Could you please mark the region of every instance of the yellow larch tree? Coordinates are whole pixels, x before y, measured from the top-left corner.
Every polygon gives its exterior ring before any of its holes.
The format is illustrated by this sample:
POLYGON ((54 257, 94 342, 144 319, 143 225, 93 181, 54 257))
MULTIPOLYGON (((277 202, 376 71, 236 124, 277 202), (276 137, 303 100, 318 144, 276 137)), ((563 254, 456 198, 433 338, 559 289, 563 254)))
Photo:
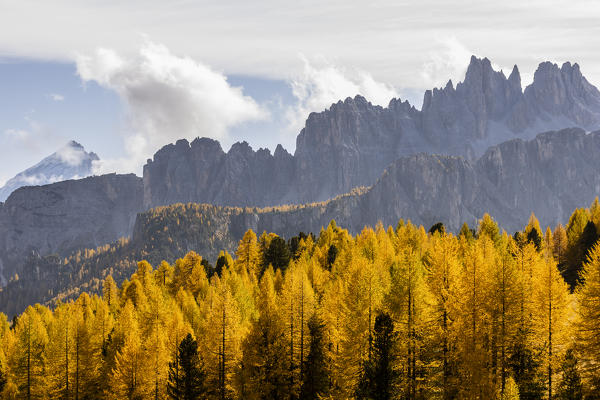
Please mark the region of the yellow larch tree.
POLYGON ((45 375, 47 366, 46 359, 46 348, 48 344, 48 337, 47 330, 42 317, 36 308, 30 306, 25 311, 17 320, 14 329, 15 340, 14 345, 10 352, 9 359, 11 367, 12 380, 15 384, 18 391, 18 397, 27 400, 45 398, 47 394, 48 388, 45 381, 45 375))
POLYGON ((135 309, 131 301, 127 301, 121 311, 117 325, 119 329, 115 333, 115 340, 118 344, 118 349, 115 356, 114 368, 111 372, 107 397, 111 399, 126 399, 131 400, 139 398, 143 398, 151 393, 149 385, 143 380, 148 376, 147 369, 149 364, 144 358, 142 343, 142 339, 135 309))
POLYGON ((534 330, 535 342, 544 350, 543 369, 546 373, 546 383, 549 399, 553 398, 553 388, 557 384, 553 380, 568 344, 569 322, 569 308, 570 298, 568 286, 562 277, 553 258, 546 256, 536 274, 534 288, 532 295, 536 311, 530 322, 534 330))
POLYGON ((433 373, 431 378, 440 389, 441 399, 448 399, 456 397, 458 386, 458 377, 456 371, 456 366, 458 359, 456 347, 457 333, 457 316, 456 307, 459 300, 459 280, 461 276, 461 266, 458 253, 458 239, 450 235, 434 235, 426 257, 427 275, 427 284, 431 297, 430 303, 431 311, 430 319, 432 329, 430 338, 432 347, 437 355, 435 359, 439 360, 438 368, 433 373))
POLYGON ((46 349, 47 362, 54 367, 47 372, 47 380, 49 393, 52 397, 67 398, 73 397, 73 381, 72 377, 73 373, 73 325, 73 310, 74 306, 71 304, 61 304, 55 309, 53 318, 48 327, 48 345, 46 349))
POLYGON ((173 275, 174 270, 169 263, 163 260, 160 264, 158 268, 154 272, 154 280, 156 284, 162 288, 170 287, 172 281, 173 275))
POLYGON ((415 250, 411 248, 404 248, 390 265, 391 286, 385 297, 385 305, 394 321, 398 333, 401 356, 396 367, 404 372, 403 381, 403 390, 407 398, 415 398, 418 392, 422 392, 424 388, 417 387, 422 380, 423 361, 421 356, 425 346, 424 338, 428 329, 427 322, 430 318, 429 295, 425 281, 425 269, 415 250))
POLYGON ((376 312, 382 309, 384 296, 389 291, 390 281, 389 265, 384 265, 379 262, 378 249, 375 232, 371 229, 364 229, 357 239, 351 254, 345 255, 345 259, 339 264, 336 271, 337 277, 340 281, 339 289, 342 303, 339 311, 341 315, 340 331, 339 354, 337 358, 337 369, 334 373, 344 396, 351 396, 358 381, 361 363, 370 357, 373 334, 372 330, 376 312))
POLYGON ((582 275, 583 283, 576 291, 576 296, 578 305, 577 312, 575 337, 580 356, 584 362, 585 378, 589 382, 600 373, 600 245, 596 244, 590 253, 584 267, 582 275))
MULTIPOLYGON (((491 365, 490 358, 491 353, 489 345, 494 327, 494 316, 490 312, 488 295, 491 285, 491 275, 492 267, 496 262, 495 246, 500 240, 500 236, 496 237, 496 241, 492 241, 493 234, 481 233, 478 239, 472 244, 467 245, 464 255, 463 266, 460 280, 461 284, 459 297, 462 301, 458 304, 460 316, 458 322, 461 328, 457 343, 460 353, 460 369, 464 375, 463 396, 470 398, 490 398, 495 391, 492 381, 494 372, 486 366, 491 365)), ((487 232, 481 228, 479 232, 487 232)))
POLYGON ((142 335, 145 339, 143 348, 145 354, 144 358, 150 363, 149 377, 153 399, 159 399, 166 398, 166 394, 168 362, 170 361, 170 356, 168 352, 166 330, 167 314, 171 311, 165 307, 169 303, 164 296, 166 292, 152 280, 147 289, 147 297, 149 306, 141 317, 141 325, 142 335))
POLYGON ((228 281, 235 272, 232 268, 227 268, 222 273, 221 277, 214 275, 211 279, 210 289, 201 308, 207 311, 205 330, 200 337, 199 350, 206 355, 207 377, 209 384, 214 390, 214 398, 223 400, 231 396, 236 397, 237 387, 234 373, 238 370, 242 356, 241 345, 242 338, 241 331, 241 315, 238 304, 231 291, 228 281))
POLYGON ((249 399, 268 399, 285 398, 288 392, 290 380, 288 365, 289 360, 288 343, 286 339, 286 321, 278 301, 278 297, 274 285, 274 273, 272 268, 267 268, 260 281, 260 296, 257 302, 259 313, 258 318, 253 321, 249 332, 243 344, 243 368, 241 372, 244 376, 241 380, 244 384, 240 389, 240 398, 249 399))
POLYGON ((492 362, 494 378, 494 385, 501 396, 506 397, 510 391, 510 383, 509 352, 520 323, 520 303, 519 291, 521 284, 519 271, 512 253, 513 249, 513 242, 507 235, 503 234, 498 247, 497 256, 491 265, 490 288, 488 306, 493 319, 494 328, 492 334, 492 362))
POLYGON ((291 262, 284 275, 284 281, 280 296, 281 311, 286 324, 285 336, 287 341, 287 351, 288 357, 287 362, 289 382, 288 392, 295 396, 299 394, 303 365, 308 349, 309 338, 308 333, 308 321, 315 308, 315 295, 310 281, 307 274, 308 264, 304 257, 291 262))
POLYGON ((243 267, 251 277, 256 280, 259 278, 260 272, 260 260, 259 247, 256 235, 251 229, 246 232, 240 241, 236 253, 237 258, 235 262, 238 273, 243 267))
POLYGON ((558 224, 555 228, 553 234, 553 253, 554 257, 559 265, 560 266, 564 264, 566 260, 567 242, 567 238, 566 231, 562 224, 558 224))
POLYGON ((202 257, 194 252, 189 252, 184 258, 176 260, 171 283, 171 288, 173 293, 177 293, 181 288, 188 290, 194 297, 198 296, 201 292, 206 291, 208 287, 208 282, 205 270, 202 264, 202 257))
POLYGON ((329 350, 327 355, 330 360, 331 378, 331 393, 333 398, 337 398, 342 397, 346 389, 345 384, 345 362, 341 348, 344 335, 344 324, 345 302, 343 297, 345 292, 346 287, 344 283, 341 279, 331 279, 327 284, 321 303, 327 334, 328 350, 329 350))
POLYGON ((119 298, 118 289, 116 284, 113 278, 109 275, 104 279, 103 284, 103 297, 110 310, 114 312, 119 304, 119 298))

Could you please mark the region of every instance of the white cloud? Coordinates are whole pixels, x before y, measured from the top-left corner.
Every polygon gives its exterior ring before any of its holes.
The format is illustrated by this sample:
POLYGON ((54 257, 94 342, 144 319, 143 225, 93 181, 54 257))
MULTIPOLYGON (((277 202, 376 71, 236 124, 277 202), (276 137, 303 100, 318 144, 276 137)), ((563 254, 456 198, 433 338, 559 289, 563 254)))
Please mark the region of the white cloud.
POLYGON ((337 66, 323 59, 313 62, 303 57, 304 67, 301 73, 292 78, 290 82, 293 94, 298 103, 290 106, 286 112, 290 134, 296 135, 303 126, 308 115, 312 112, 322 111, 338 101, 350 97, 361 95, 374 104, 386 107, 391 99, 398 96, 398 92, 392 86, 376 81, 369 73, 359 70, 348 70, 337 66))
POLYGON ((52 183, 63 180, 61 176, 52 176, 48 177, 44 174, 38 174, 34 175, 22 175, 18 177, 18 180, 26 185, 32 186, 37 185, 43 184, 52 183))
POLYGON ((30 175, 19 175, 14 178, 16 182, 23 186, 29 186, 44 185, 63 181, 66 179, 72 179, 74 180, 83 178, 82 176, 76 175, 72 176, 54 175, 47 175, 43 173, 38 174, 30 175))
POLYGON ((37 163, 44 157, 55 151, 57 143, 65 142, 67 139, 47 125, 40 123, 36 118, 35 110, 30 110, 23 118, 23 123, 11 128, 0 131, 0 157, 4 162, 3 168, 0 171, 0 179, 6 181, 17 173, 37 163))
POLYGON ((271 0, 244 1, 240 0, 181 2, 176 6, 164 0, 101 1, 83 0, 63 0, 47 1, 22 0, 3 2, 0 17, 0 53, 4 56, 30 57, 71 61, 76 53, 88 54, 99 46, 115 49, 119 54, 133 55, 139 48, 139 32, 143 32, 179 54, 186 54, 231 73, 285 79, 290 71, 297 72, 297 52, 309 55, 325 54, 339 60, 345 65, 354 65, 371 72, 378 78, 399 87, 430 88, 421 84, 420 69, 430 53, 437 49, 436 37, 456 37, 480 55, 510 66, 516 63, 522 71, 534 70, 540 61, 575 60, 587 69, 595 82, 600 81, 600 53, 594 50, 597 46, 597 33, 600 5, 592 0, 537 0, 533 1, 509 0, 494 2, 467 0, 424 0, 417 2, 390 0, 378 0, 376 6, 363 2, 302 0, 294 3, 271 0), (52 32, 45 35, 38 32, 52 32))
POLYGON ((454 36, 439 38, 436 40, 437 45, 435 49, 429 53, 429 59, 424 63, 421 74, 424 86, 428 88, 444 86, 450 78, 454 84, 463 79, 471 56, 474 54, 454 36))
POLYGON ((4 134, 8 137, 12 139, 21 140, 25 140, 31 136, 30 132, 26 130, 22 129, 5 129, 4 134))
POLYGON ((136 56, 123 57, 110 49, 98 49, 92 56, 79 56, 77 60, 77 71, 84 82, 93 81, 118 93, 125 106, 128 120, 128 131, 124 133, 124 140, 128 155, 124 160, 110 160, 100 163, 100 172, 115 170, 122 171, 138 170, 144 161, 162 146, 182 138, 192 139, 198 136, 211 137, 229 143, 228 129, 244 122, 269 118, 268 112, 262 108, 250 97, 244 95, 242 88, 230 86, 225 76, 205 65, 190 58, 173 55, 165 46, 146 42, 136 56))
POLYGON ((57 156, 65 163, 71 166, 79 166, 86 157, 85 150, 80 147, 76 147, 69 144, 63 147, 56 152, 57 156))
POLYGON ((48 97, 54 101, 59 102, 61 102, 65 100, 65 96, 57 93, 51 93, 53 94, 48 94, 48 97))
MULTIPOLYGON (((24 119, 26 123, 26 128, 12 128, 4 130, 4 138, 9 140, 9 141, 13 147, 33 151, 37 151, 53 140, 53 136, 45 130, 44 126, 34 119, 30 115, 26 115, 24 119)), ((29 114, 33 114, 33 110, 32 112, 29 114)))

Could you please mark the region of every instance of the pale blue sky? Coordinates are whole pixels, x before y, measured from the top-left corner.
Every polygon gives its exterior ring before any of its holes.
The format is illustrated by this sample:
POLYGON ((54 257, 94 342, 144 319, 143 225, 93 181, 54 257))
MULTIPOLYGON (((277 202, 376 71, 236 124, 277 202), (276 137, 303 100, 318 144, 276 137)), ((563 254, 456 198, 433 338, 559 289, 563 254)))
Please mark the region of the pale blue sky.
MULTIPOLYGON (((76 74, 75 64, 23 60, 3 60, 0 64, 0 141, 3 160, 1 166, 15 173, 20 168, 39 161, 41 156, 51 153, 69 140, 74 139, 82 142, 88 148, 103 154, 123 155, 123 146, 114 146, 121 141, 119 133, 122 114, 118 96, 113 91, 103 88, 92 82, 84 85, 76 74)), ((0 178, 7 176, 3 173, 0 178)))
MULTIPOLYGON (((117 91, 103 86, 92 80, 83 80, 78 72, 76 63, 13 58, 4 58, 0 63, 0 184, 54 151, 70 140, 77 140, 89 151, 94 151, 103 159, 117 159, 130 157, 123 139, 132 128, 129 122, 128 108, 117 91)), ((226 138, 219 137, 225 151, 236 141, 248 141, 254 149, 265 147, 272 150, 280 143, 293 154, 296 137, 310 111, 320 111, 338 99, 358 94, 361 90, 344 89, 338 94, 335 90, 316 102, 306 101, 293 95, 294 82, 257 76, 231 75, 226 77, 229 86, 238 88, 269 115, 264 118, 244 120, 229 127, 226 138)), ((323 70, 310 69, 311 79, 320 79, 324 82, 339 80, 337 67, 327 71, 328 63, 323 70)), ((423 92, 419 90, 404 90, 403 95, 419 106, 423 92)), ((181 137, 193 138, 188 135, 175 133, 150 150, 149 156, 159 148, 181 137)), ((127 164, 119 172, 130 172, 141 173, 142 161, 138 160, 135 165, 127 164)), ((215 137, 210 130, 197 129, 191 135, 215 137)), ((329 89, 314 89, 320 83, 302 82, 312 92, 329 89)), ((391 95, 380 102, 385 106, 391 95)))
MULTIPOLYGON (((48 155, 72 139, 84 145, 87 151, 94 151, 102 158, 117 158, 127 156, 123 142, 122 131, 128 129, 122 103, 117 93, 94 82, 82 82, 73 63, 68 63, 6 58, 0 61, 0 183, 48 155)), ((265 121, 247 121, 230 128, 231 141, 246 140, 256 147, 268 147, 273 149, 277 142, 278 132, 285 127, 285 122, 277 118, 280 108, 295 102, 290 86, 284 81, 245 76, 231 76, 227 78, 231 86, 244 87, 244 93, 273 111, 273 118, 265 121)), ((211 136, 210 132, 198 132, 199 136, 211 136)))

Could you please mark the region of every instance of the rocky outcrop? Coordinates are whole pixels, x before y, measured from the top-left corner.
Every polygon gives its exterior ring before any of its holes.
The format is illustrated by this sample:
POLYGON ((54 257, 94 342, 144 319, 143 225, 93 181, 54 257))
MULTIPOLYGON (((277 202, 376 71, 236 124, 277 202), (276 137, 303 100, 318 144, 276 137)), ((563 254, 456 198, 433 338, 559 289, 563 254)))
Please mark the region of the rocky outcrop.
POLYGON ((294 175, 293 157, 279 145, 273 155, 266 148, 254 152, 247 142, 235 143, 226 154, 217 141, 206 138, 199 138, 190 143, 186 140, 179 140, 176 144, 163 147, 144 167, 144 204, 146 208, 158 205, 166 205, 178 202, 195 202, 226 205, 254 204, 260 206, 272 204, 273 197, 282 200, 290 190, 294 175))
POLYGON ((600 122, 600 116, 598 112, 600 105, 600 92, 583 77, 578 64, 564 63, 561 68, 554 64, 547 62, 540 64, 535 74, 533 84, 526 88, 524 97, 530 106, 535 108, 540 118, 546 121, 553 119, 557 116, 561 116, 571 121, 576 125, 588 128, 597 127, 600 122))
POLYGON ((279 146, 272 156, 268 150, 253 151, 246 143, 237 143, 225 154, 217 141, 197 138, 191 145, 183 140, 160 150, 144 169, 145 206, 150 207, 188 201, 237 206, 264 206, 322 201, 349 191, 354 187, 372 185, 390 163, 403 156, 419 153, 454 155, 474 161, 489 147, 514 138, 530 139, 540 132, 576 126, 589 130, 600 129, 600 92, 583 77, 577 64, 564 63, 562 67, 549 63, 541 63, 535 74, 534 82, 523 91, 519 71, 516 65, 507 78, 502 71, 495 71, 489 59, 472 58, 463 81, 455 86, 450 80, 444 88, 425 91, 422 111, 395 98, 386 108, 373 105, 361 96, 340 101, 323 112, 310 114, 296 141, 296 150, 293 157, 279 146))
POLYGON ((76 180, 71 180, 43 186, 22 187, 11 194, 0 210, 0 258, 4 266, 3 276, 10 277, 16 268, 32 251, 43 255, 54 253, 64 256, 74 250, 99 246, 130 235, 138 212, 142 211, 142 180, 134 175, 122 175, 111 174, 76 180))

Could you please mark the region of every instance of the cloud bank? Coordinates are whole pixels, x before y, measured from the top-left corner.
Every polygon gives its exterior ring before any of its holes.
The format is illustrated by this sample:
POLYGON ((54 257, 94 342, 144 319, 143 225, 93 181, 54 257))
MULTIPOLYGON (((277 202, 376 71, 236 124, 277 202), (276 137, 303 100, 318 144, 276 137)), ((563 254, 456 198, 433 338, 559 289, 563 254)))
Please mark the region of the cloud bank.
POLYGON ((244 122, 269 118, 268 112, 243 93, 242 88, 230 86, 225 75, 193 59, 174 55, 163 45, 146 42, 137 55, 125 58, 113 50, 101 48, 92 55, 82 55, 77 58, 77 72, 84 82, 93 81, 118 93, 126 111, 127 124, 123 136, 128 156, 121 160, 109 160, 100 163, 98 172, 139 170, 144 161, 162 146, 182 138, 193 139, 198 136, 212 137, 228 144, 228 129, 244 122))
POLYGON ((450 78, 455 84, 463 79, 471 57, 474 53, 470 50, 454 36, 439 38, 436 41, 437 45, 435 50, 429 53, 429 58, 423 65, 421 73, 423 83, 429 88, 444 86, 450 78))
POLYGON ((70 166, 76 167, 81 165, 83 161, 88 157, 83 147, 73 145, 70 143, 60 149, 56 153, 57 157, 63 162, 70 166))
POLYGON ((289 106, 285 114, 288 122, 288 131, 295 136, 304 125, 306 119, 311 112, 318 112, 322 111, 338 101, 350 97, 361 95, 374 104, 386 107, 392 98, 400 96, 392 86, 377 81, 367 72, 357 69, 348 69, 342 68, 322 58, 314 62, 309 61, 306 57, 301 57, 304 65, 303 71, 290 80, 292 91, 297 103, 289 106))

